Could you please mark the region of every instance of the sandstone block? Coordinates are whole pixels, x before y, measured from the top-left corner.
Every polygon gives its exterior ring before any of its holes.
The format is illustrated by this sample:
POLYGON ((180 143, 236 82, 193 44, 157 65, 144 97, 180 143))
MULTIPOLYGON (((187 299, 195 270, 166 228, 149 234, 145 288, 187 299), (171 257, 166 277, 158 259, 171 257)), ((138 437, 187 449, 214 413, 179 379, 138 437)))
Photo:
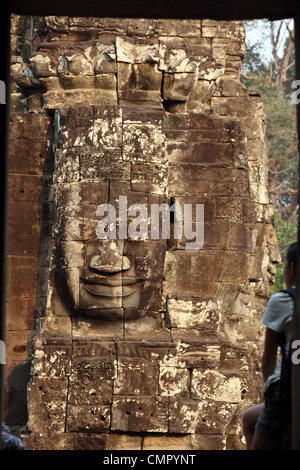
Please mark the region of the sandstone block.
MULTIPOLYGON (((59 77, 59 86, 64 90, 79 90, 90 89, 94 88, 95 84, 95 77, 93 76, 79 75, 78 76, 74 75, 67 75, 65 76, 59 77)), ((51 85, 46 82, 43 83, 50 92, 51 90, 60 92, 59 87, 55 88, 57 89, 54 88, 52 82, 51 85), (49 89, 49 84, 50 86, 51 88, 49 89)), ((61 93, 63 93, 62 91, 61 89, 61 93)))
POLYGON ((209 101, 214 92, 216 87, 215 83, 210 81, 211 80, 198 79, 193 89, 188 97, 188 110, 192 112, 203 113, 209 114, 209 108, 210 110, 209 101))
POLYGON ((30 60, 33 65, 34 69, 34 74, 38 77, 42 76, 43 77, 47 77, 57 73, 57 63, 53 63, 48 55, 39 53, 40 54, 36 53, 30 60))
POLYGON ((72 106, 80 104, 85 104, 102 105, 104 106, 108 104, 115 105, 117 104, 117 95, 116 90, 103 90, 98 88, 94 89, 70 89, 61 91, 50 91, 46 93, 44 103, 44 109, 52 109, 56 110, 66 105, 72 106))
POLYGON ((17 139, 32 140, 40 142, 46 141, 45 140, 48 129, 48 127, 51 121, 49 117, 38 114, 39 115, 30 113, 26 114, 12 113, 10 117, 10 139, 13 140, 17 139))
POLYGON ((90 339, 88 340, 116 341, 124 338, 123 323, 122 319, 110 321, 105 319, 80 317, 72 319, 72 331, 74 339, 85 338, 90 339))
POLYGON ((17 233, 13 234, 11 230, 8 240, 7 253, 8 256, 22 256, 32 258, 37 258, 39 251, 40 238, 39 234, 22 233, 17 233))
POLYGON ((200 37, 200 21, 196 19, 183 20, 175 19, 157 19, 157 25, 158 31, 160 36, 164 36, 187 37, 200 37))
POLYGON ((118 363, 118 376, 114 383, 114 394, 121 396, 135 395, 137 396, 141 395, 158 396, 158 366, 141 358, 135 357, 130 358, 126 357, 124 358, 120 357, 118 363))
POLYGON ((155 33, 157 20, 153 19, 142 19, 136 18, 132 19, 128 19, 128 29, 127 31, 129 36, 139 36, 141 35, 146 37, 150 37, 154 36, 155 33))
MULTIPOLYGON (((37 266, 28 265, 26 266, 20 266, 16 265, 12 267, 8 267, 7 272, 7 298, 19 297, 34 298, 36 294, 36 282, 37 266)), ((24 257, 24 262, 31 258, 24 257)))
POLYGON ((17 139, 11 140, 10 149, 10 154, 9 171, 12 173, 25 173, 31 175, 42 175, 44 171, 44 168, 47 155, 46 140, 45 142, 30 140, 21 139, 17 139))
POLYGON ((120 108, 116 106, 99 106, 95 105, 94 107, 82 104, 78 104, 73 106, 65 106, 59 110, 57 118, 60 133, 60 142, 61 148, 72 147, 81 147, 85 146, 94 147, 117 147, 121 145, 121 121, 120 108))
POLYGON ((123 398, 115 396, 112 406, 112 416, 111 429, 115 431, 132 432, 158 432, 163 433, 168 431, 168 397, 145 397, 141 396, 137 397, 130 397, 128 396, 123 398))
POLYGON ((227 167, 233 167, 246 168, 247 162, 244 147, 239 143, 230 142, 226 143, 216 142, 202 142, 199 140, 190 142, 188 149, 185 142, 166 141, 166 153, 169 163, 186 163, 201 164, 210 166, 227 167))
POLYGON ((60 56, 65 50, 68 46, 68 42, 54 41, 52 42, 46 42, 40 45, 38 52, 34 53, 30 59, 33 69, 34 74, 38 77, 46 77, 53 76, 57 75, 57 70, 60 56))
POLYGON ((154 436, 145 436, 143 443, 143 449, 148 451, 157 450, 213 450, 223 450, 225 447, 225 439, 220 435, 211 435, 191 434, 184 436, 178 436, 169 434, 171 435, 162 435, 158 437, 154 436))
POLYGON ((161 396, 167 396, 171 397, 179 395, 182 396, 189 396, 190 375, 188 370, 182 367, 160 366, 159 377, 159 388, 161 396))
MULTIPOLYGON (((34 326, 35 298, 24 298, 20 299, 18 296, 11 298, 6 299, 6 316, 7 334, 9 334, 9 331, 24 330, 31 330, 34 326)), ((9 344, 9 342, 6 343, 9 344)))
POLYGON ((225 97, 242 96, 247 96, 248 92, 248 90, 241 84, 239 80, 227 77, 222 77, 218 82, 216 89, 216 94, 220 92, 220 95, 225 97))
POLYGON ((236 250, 251 253, 253 253, 256 247, 256 233, 255 224, 234 223, 232 222, 223 221, 221 222, 204 223, 204 246, 208 249, 220 249, 236 250))
POLYGON ((199 329, 194 328, 172 328, 172 336, 177 348, 177 354, 176 356, 172 350, 162 358, 160 366, 169 367, 184 368, 189 371, 194 368, 202 368, 217 369, 220 364, 220 343, 219 338, 214 335, 211 331, 207 330, 205 333, 199 329), (189 339, 189 344, 185 343, 185 339, 188 335, 189 339))
MULTIPOLYGON (((56 222, 55 233, 59 240, 85 240, 84 232, 86 232, 84 224, 84 220, 82 215, 77 213, 78 211, 72 206, 66 206, 61 210, 57 210, 57 218, 56 222)), ((94 234, 96 229, 96 223, 94 226, 94 234)))
POLYGON ((196 429, 199 411, 198 410, 199 406, 197 401, 191 398, 175 397, 171 397, 170 402, 169 432, 176 434, 194 434, 196 429))
POLYGON ((262 101, 260 97, 250 96, 238 97, 233 96, 229 97, 212 97, 211 104, 212 110, 214 114, 226 116, 235 116, 244 117, 254 116, 258 117, 265 118, 265 113, 262 101))
POLYGON ((54 177, 54 185, 58 185, 64 182, 69 183, 75 182, 79 181, 80 177, 80 166, 79 153, 75 151, 66 150, 62 151, 58 148, 56 151, 56 158, 57 164, 56 171, 54 177))
POLYGON ((116 58, 116 52, 114 44, 109 44, 101 43, 97 42, 97 55, 95 59, 95 73, 98 74, 116 73, 117 69, 116 58))
MULTIPOLYGON (((127 316, 127 308, 125 311, 125 322, 124 326, 125 338, 126 341, 132 341, 136 340, 141 341, 143 340, 152 342, 155 341, 170 343, 171 337, 170 330, 165 327, 163 323, 161 314, 156 312, 159 310, 156 307, 154 311, 149 310, 148 312, 147 306, 142 314, 143 315, 136 318, 134 322, 131 321, 127 321, 126 314, 127 316)), ((129 320, 132 313, 129 308, 129 320)), ((163 307, 161 303, 159 311, 160 309, 161 311, 163 307)))
POLYGON ((194 369, 192 379, 192 397, 203 400, 203 401, 208 400, 214 402, 237 403, 241 402, 241 383, 239 374, 236 372, 231 372, 211 370, 202 370, 194 369))
MULTIPOLYGON (((216 250, 217 251, 207 251, 201 250, 195 253, 178 250, 171 252, 167 252, 166 257, 165 280, 174 283, 178 290, 177 294, 184 294, 197 295, 197 291, 193 291, 196 287, 197 281, 199 279, 203 282, 223 281, 228 282, 245 282, 249 273, 250 267, 250 261, 249 257, 246 253, 240 252, 216 250), (198 279, 191 278, 187 287, 185 280, 185 273, 196 268, 198 279), (186 287, 186 293, 183 289, 184 284, 186 287)), ((175 294, 174 289, 171 289, 170 294, 175 294)), ((169 290, 166 288, 166 294, 169 290)), ((198 290, 198 293, 202 291, 198 290)))
POLYGON ((235 79, 239 79, 240 75, 241 68, 241 64, 240 57, 228 56, 226 54, 225 61, 225 76, 231 77, 235 79))
POLYGON ((46 434, 56 433, 60 434, 65 432, 66 409, 67 393, 67 377, 43 378, 34 377, 29 386, 29 394, 30 398, 29 411, 29 419, 28 426, 30 431, 34 433, 41 433, 46 429, 46 434))
POLYGON ((134 451, 142 449, 142 443, 143 437, 138 435, 115 434, 106 434, 105 450, 119 450, 134 451))
POLYGON ((151 163, 133 162, 131 168, 131 182, 133 191, 143 191, 156 194, 165 194, 167 187, 167 169, 166 165, 155 164, 151 163))
POLYGON ((237 404, 215 402, 215 403, 200 400, 198 403, 198 410, 197 423, 195 427, 195 432, 199 435, 216 435, 223 436, 226 432, 231 424, 237 410, 237 404))
POLYGON ((60 246, 61 249, 56 258, 56 262, 60 265, 64 266, 66 268, 84 268, 85 257, 84 259, 85 248, 84 244, 80 241, 69 240, 61 243, 60 246))
MULTIPOLYGON (((106 31, 110 31, 115 34, 117 33, 121 34, 125 34, 127 33, 128 23, 128 18, 118 18, 112 17, 114 18, 97 18, 96 20, 97 28, 98 30, 98 27, 101 32, 106 31)), ((93 23, 95 20, 95 18, 93 18, 93 23)))
POLYGON ((118 90, 144 90, 160 92, 162 79, 162 74, 157 68, 157 64, 153 63, 148 63, 134 64, 119 62, 118 65, 118 90))
POLYGON ((175 73, 171 74, 167 72, 164 76, 163 91, 163 99, 167 101, 187 101, 190 94, 193 90, 196 85, 198 77, 196 73, 175 73))
POLYGON ((168 140, 183 141, 183 142, 192 141, 201 141, 226 142, 241 141, 243 138, 243 131, 239 123, 234 120, 225 120, 222 118, 215 116, 208 117, 206 114, 202 113, 178 114, 172 114, 170 113, 166 115, 166 136, 168 140))
POLYGON ((169 43, 164 44, 164 55, 160 61, 159 65, 159 69, 169 73, 191 73, 195 74, 200 78, 208 80, 212 80, 216 79, 224 73, 222 65, 217 63, 215 59, 209 54, 203 53, 203 47, 193 44, 189 47, 175 43, 167 42, 169 43))
POLYGON ((50 176, 46 176, 21 174, 10 174, 8 180, 8 196, 10 202, 25 202, 50 201, 52 196, 52 187, 51 180, 50 176))
POLYGON ((80 153, 79 160, 80 158, 80 171, 81 179, 102 180, 122 179, 129 180, 130 178, 130 164, 122 162, 121 153, 121 149, 103 149, 103 152, 93 152, 86 150, 80 153))
POLYGON ((251 118, 247 116, 241 116, 239 119, 242 128, 248 141, 249 140, 259 139, 263 141, 265 137, 266 126, 264 118, 258 117, 255 116, 251 118))
POLYGON ((40 335, 42 336, 36 336, 34 340, 35 348, 35 355, 34 372, 37 376, 50 378, 63 377, 70 374, 71 360, 71 338, 66 336, 67 337, 40 335))
POLYGON ((131 190, 131 182, 122 182, 112 181, 110 184, 109 198, 109 202, 118 210, 120 209, 120 196, 126 196, 126 203, 127 201, 126 210, 133 204, 142 204, 147 206, 148 202, 148 194, 144 192, 136 192, 131 190))
POLYGON ((91 135, 92 142, 95 146, 118 147, 122 145, 121 110, 119 106, 98 106, 94 106, 94 118, 92 127, 87 130, 91 135))
POLYGON ((119 103, 121 107, 125 108, 127 107, 135 109, 142 104, 142 105, 146 107, 151 108, 151 107, 155 109, 160 108, 162 109, 163 101, 161 97, 161 93, 156 91, 134 90, 120 90, 118 94, 119 103))
POLYGON ((227 39, 226 44, 226 51, 228 55, 232 55, 239 56, 243 59, 244 58, 245 50, 245 43, 243 39, 244 38, 238 39, 235 38, 231 39, 227 39))
POLYGON ((165 163, 164 146, 164 136, 161 128, 150 123, 140 124, 126 122, 123 126, 123 147, 122 151, 124 160, 136 161, 140 160, 143 162, 148 162, 165 163))
POLYGON ((126 124, 130 125, 131 124, 151 124, 156 127, 163 130, 164 121, 167 115, 164 109, 158 109, 148 108, 144 106, 140 106, 138 109, 128 108, 122 109, 122 113, 123 125, 126 124))
POLYGON ((117 61, 127 63, 157 63, 161 57, 161 53, 159 45, 157 39, 125 39, 117 37, 115 42, 116 46, 117 61))
POLYGON ((193 298, 179 296, 175 297, 171 296, 168 302, 168 320, 172 328, 193 328, 214 329, 220 322, 217 300, 212 298, 191 297, 193 298))
MULTIPOLYGON (((82 181, 79 183, 75 182, 58 187, 56 193, 56 199, 59 206, 63 211, 68 209, 64 206, 68 206, 72 212, 72 205, 74 213, 73 216, 75 215, 75 202, 80 201, 80 206, 86 206, 90 205, 92 206, 97 205, 101 203, 106 203, 108 199, 108 182, 101 181, 97 182, 86 181, 82 181)), ((84 217, 84 212, 80 216, 84 217)), ((69 215, 71 218, 71 213, 69 215)), ((95 211, 96 214, 96 208, 95 211)))
POLYGON ((98 434, 90 435, 86 432, 81 433, 73 432, 60 434, 56 434, 55 437, 47 435, 47 433, 35 432, 30 434, 30 436, 26 435, 22 436, 26 450, 97 450, 105 450, 107 434, 97 435, 98 434))
POLYGON ((39 235, 40 230, 39 223, 39 206, 38 202, 30 202, 26 203, 18 202, 11 202, 9 205, 9 212, 8 216, 9 220, 9 233, 26 233, 34 235, 39 235))
POLYGON ((105 399, 112 398, 113 392, 113 380, 116 374, 114 363, 104 358, 99 363, 96 361, 89 361, 86 359, 82 360, 77 358, 76 362, 73 365, 70 377, 69 390, 69 403, 76 405, 95 405, 102 404, 105 399))
POLYGON ((146 341, 135 339, 130 340, 132 341, 120 342, 116 343, 117 350, 120 360, 124 359, 128 360, 132 359, 133 361, 137 360, 143 360, 148 361, 148 363, 157 367, 162 360, 166 365, 174 365, 174 356, 176 356, 176 344, 173 342, 168 342, 160 341, 157 337, 157 340, 150 341, 146 341), (170 362, 167 362, 167 358, 171 357, 170 362))
POLYGON ((157 280, 162 279, 165 255, 166 251, 166 245, 159 241, 150 240, 145 242, 141 241, 127 239, 124 243, 124 254, 130 261, 130 267, 125 276, 136 275, 138 278, 150 280, 157 280))
POLYGON ((108 432, 110 427, 110 404, 98 405, 82 405, 78 406, 69 404, 68 407, 68 411, 66 427, 67 432, 86 432, 98 434, 104 432, 108 432))
MULTIPOLYGON (((218 288, 218 281, 211 281, 199 280, 197 286, 194 281, 190 279, 188 288, 184 285, 182 279, 178 283, 170 280, 166 277, 163 283, 163 291, 164 295, 185 295, 185 294, 197 296, 201 291, 210 296, 214 296, 218 288)), ((166 265, 166 273, 168 269, 168 265, 166 265)))
POLYGON ((244 196, 249 190, 249 178, 247 172, 241 169, 221 168, 215 168, 206 167, 190 164, 175 165, 171 164, 169 167, 169 189, 172 196, 177 196, 207 194, 218 196, 244 196))
POLYGON ((191 441, 192 441, 191 435, 183 436, 169 435, 163 434, 165 435, 155 436, 148 435, 144 437, 143 445, 143 449, 147 451, 161 451, 165 450, 170 451, 174 450, 178 451, 183 450, 191 450, 194 448, 191 441))
POLYGON ((244 39, 245 35, 245 31, 243 22, 239 21, 215 21, 217 20, 203 19, 201 25, 202 23, 202 37, 209 37, 216 38, 214 37, 223 38, 235 38, 244 39))
MULTIPOLYGON (((223 344, 221 350, 221 367, 225 369, 233 369, 245 372, 249 371, 249 365, 250 355, 249 351, 245 348, 239 347, 237 346, 235 347, 229 344, 223 344)), ((242 397, 246 392, 242 390, 242 397)))
POLYGON ((16 322, 11 330, 6 331, 6 340, 5 359, 7 368, 7 372, 12 370, 10 369, 20 363, 27 360, 28 353, 28 348, 27 339, 29 335, 31 330, 27 328, 22 329, 18 327, 19 322, 16 322))
MULTIPOLYGON (((106 46, 97 44, 92 41, 87 41, 75 45, 77 46, 69 45, 59 59, 58 67, 57 69, 59 75, 69 74, 74 75, 89 75, 93 76, 95 71, 95 59, 99 53, 99 56, 103 55, 103 49, 105 49, 111 61, 114 61, 115 57, 115 53, 113 45, 106 46)), ((114 72, 113 68, 111 72, 114 72)))

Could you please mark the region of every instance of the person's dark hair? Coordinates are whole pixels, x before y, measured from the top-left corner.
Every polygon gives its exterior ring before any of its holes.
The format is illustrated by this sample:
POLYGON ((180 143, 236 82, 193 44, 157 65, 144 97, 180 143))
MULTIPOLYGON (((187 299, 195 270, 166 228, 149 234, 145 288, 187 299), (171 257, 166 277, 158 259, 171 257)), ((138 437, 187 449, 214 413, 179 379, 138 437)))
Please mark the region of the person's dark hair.
POLYGON ((291 263, 297 264, 297 242, 291 244, 287 250, 286 259, 289 266, 291 263))

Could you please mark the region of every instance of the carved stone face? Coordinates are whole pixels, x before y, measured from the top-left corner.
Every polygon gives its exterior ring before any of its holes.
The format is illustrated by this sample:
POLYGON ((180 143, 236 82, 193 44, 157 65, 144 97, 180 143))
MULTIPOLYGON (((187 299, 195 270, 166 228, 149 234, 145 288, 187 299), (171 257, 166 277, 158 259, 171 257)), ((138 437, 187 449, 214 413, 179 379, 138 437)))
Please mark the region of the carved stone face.
MULTIPOLYGON (((190 108, 195 111, 203 110, 215 87, 214 81, 224 73, 224 67, 201 48, 187 49, 183 46, 167 44, 157 38, 134 41, 116 37, 115 41, 91 41, 71 44, 59 41, 43 44, 31 59, 31 69, 23 72, 18 64, 15 72, 18 83, 24 85, 24 76, 33 76, 35 86, 38 81, 46 92, 44 103, 45 109, 56 110, 55 154, 57 163, 54 176, 57 211, 57 236, 53 249, 55 256, 52 274, 55 278, 55 289, 68 312, 95 318, 131 318, 142 315, 147 311, 159 311, 160 307, 166 240, 116 238, 104 241, 95 235, 98 219, 96 213, 99 204, 108 203, 115 205, 119 195, 127 195, 130 204, 141 203, 148 205, 162 201, 167 192, 168 171, 165 150, 167 136, 165 119, 166 111, 175 108, 185 113, 188 99, 190 108)), ((179 139, 186 139, 181 127, 179 139)), ((169 140, 174 137, 172 125, 169 140)), ((175 134, 179 123, 175 122, 175 134)))
MULTIPOLYGON (((160 309, 161 305, 161 289, 166 245, 163 241, 110 239, 102 240, 94 236, 89 238, 92 233, 96 234, 97 218, 80 217, 75 224, 73 218, 65 214, 58 229, 58 241, 56 249, 56 282, 58 291, 61 298, 68 306, 69 311, 80 316, 107 319, 122 319, 125 313, 127 320, 143 315, 148 311, 160 309)), ((71 211, 76 211, 84 214, 84 206, 78 207, 72 206, 71 211)))
MULTIPOLYGON (((154 110, 143 111, 140 116, 123 111, 122 116, 118 106, 107 107, 73 106, 60 111, 59 118, 60 148, 56 150, 57 163, 54 181, 56 190, 57 218, 55 250, 55 278, 56 288, 63 303, 71 315, 112 320, 125 318, 130 319, 143 315, 148 311, 157 311, 161 308, 162 286, 166 240, 151 240, 149 235, 142 234, 135 239, 129 236, 129 227, 134 225, 137 235, 142 222, 148 223, 148 216, 132 208, 141 206, 148 211, 152 203, 159 203, 165 200, 166 177, 162 129, 162 113, 154 110), (100 217, 98 207, 108 203, 115 213, 115 234, 110 233, 107 239, 101 239, 97 233, 98 223, 112 216, 100 217), (125 223, 127 236, 121 237, 119 231, 121 220, 119 201, 120 195, 126 196, 125 223), (119 125, 118 129, 110 134, 101 120, 103 118, 111 127, 119 125), (126 149, 134 155, 125 153, 126 149)), ((112 219, 107 224, 111 230, 112 219)))

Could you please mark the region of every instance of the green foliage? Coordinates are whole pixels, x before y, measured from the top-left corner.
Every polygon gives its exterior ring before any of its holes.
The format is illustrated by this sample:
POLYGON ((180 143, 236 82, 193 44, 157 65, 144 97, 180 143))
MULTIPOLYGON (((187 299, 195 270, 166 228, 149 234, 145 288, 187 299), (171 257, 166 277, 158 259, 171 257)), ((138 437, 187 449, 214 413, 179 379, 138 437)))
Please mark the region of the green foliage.
POLYGON ((245 58, 243 66, 243 72, 247 75, 254 74, 258 77, 266 77, 269 72, 268 64, 266 64, 264 59, 261 54, 263 44, 259 40, 255 44, 251 45, 246 42, 246 51, 245 58))
MULTIPOLYGON (((262 44, 258 42, 251 46, 246 44, 246 52, 241 81, 248 88, 253 88, 259 91, 264 102, 266 113, 266 133, 269 149, 268 153, 269 161, 269 188, 275 210, 279 211, 283 220, 295 220, 297 213, 298 163, 298 142, 296 124, 296 109, 291 100, 292 89, 291 83, 295 73, 294 60, 294 49, 291 55, 287 72, 287 82, 283 85, 279 83, 279 74, 276 68, 274 59, 266 59, 261 55, 262 44)), ((286 38, 282 53, 283 58, 288 45, 289 39, 286 38)))
MULTIPOLYGON (((297 240, 297 226, 298 204, 297 196, 298 184, 298 142, 296 124, 296 109, 291 100, 293 90, 291 85, 295 74, 295 50, 292 51, 286 71, 286 79, 285 83, 280 83, 279 71, 286 53, 290 39, 289 34, 286 35, 280 55, 277 49, 277 69, 274 58, 268 59, 262 55, 263 45, 259 42, 253 45, 246 44, 246 52, 241 81, 245 86, 259 91, 264 102, 266 113, 266 136, 268 141, 269 175, 269 187, 275 213, 275 227, 278 245, 282 260, 277 267, 273 292, 277 292, 285 287, 283 271, 284 267, 283 262, 289 245, 297 240)), ((260 27, 266 41, 271 45, 269 22, 260 22, 260 27)), ((280 28, 284 28, 283 22, 280 28)))

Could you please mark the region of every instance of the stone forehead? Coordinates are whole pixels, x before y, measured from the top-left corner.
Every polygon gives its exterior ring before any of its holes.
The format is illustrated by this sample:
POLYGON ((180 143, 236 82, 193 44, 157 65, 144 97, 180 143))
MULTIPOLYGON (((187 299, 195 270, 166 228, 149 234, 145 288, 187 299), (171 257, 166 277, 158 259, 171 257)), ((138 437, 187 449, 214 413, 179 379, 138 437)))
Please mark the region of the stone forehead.
POLYGON ((80 103, 72 106, 64 106, 57 111, 56 126, 58 138, 56 153, 56 167, 54 177, 56 188, 60 192, 60 183, 73 183, 87 180, 94 181, 118 181, 122 183, 131 181, 136 191, 143 190, 147 192, 160 193, 164 190, 167 173, 167 163, 165 157, 165 134, 164 129, 165 111, 160 109, 144 108, 129 110, 114 105, 92 106, 80 103))

